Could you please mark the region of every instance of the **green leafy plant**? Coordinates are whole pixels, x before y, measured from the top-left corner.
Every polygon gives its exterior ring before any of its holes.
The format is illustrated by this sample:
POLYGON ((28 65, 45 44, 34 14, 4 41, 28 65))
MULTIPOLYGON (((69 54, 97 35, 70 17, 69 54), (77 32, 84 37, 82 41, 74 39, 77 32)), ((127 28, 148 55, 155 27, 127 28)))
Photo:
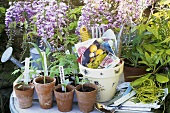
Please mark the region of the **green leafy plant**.
POLYGON ((154 13, 150 15, 150 18, 139 26, 138 25, 137 29, 140 33, 142 36, 142 44, 140 45, 136 48, 137 50, 140 54, 141 61, 139 61, 139 63, 147 65, 148 67, 146 70, 149 72, 140 78, 131 83, 131 85, 137 93, 137 97, 140 101, 145 102, 154 102, 158 100, 160 96, 162 96, 163 92, 162 89, 163 89, 165 85, 164 84, 169 82, 169 78, 168 74, 165 73, 165 68, 163 67, 168 67, 168 66, 170 62, 170 48, 169 50, 170 34, 169 32, 170 28, 170 15, 170 10, 169 12, 170 7, 170 3, 162 0, 163 1, 158 2, 155 7, 153 12, 154 13))
POLYGON ((83 78, 80 82, 80 80, 77 75, 76 77, 76 83, 77 83, 81 85, 82 85, 82 89, 83 91, 83 86, 85 83, 89 83, 89 80, 83 78))
POLYGON ((67 79, 64 81, 65 82, 61 84, 64 88, 65 93, 67 89, 66 88, 69 83, 69 79, 67 79))
MULTIPOLYGON (((19 79, 19 81, 17 81, 20 85, 19 84, 18 89, 23 88, 24 91, 24 87, 29 85, 28 84, 28 83, 25 82, 21 80, 24 76, 24 67, 22 67, 22 68, 14 70, 12 73, 12 75, 15 75, 19 73, 20 74, 19 79)), ((32 69, 32 71, 29 72, 29 78, 32 78, 33 73, 35 75, 36 74, 36 70, 33 70, 34 68, 30 68, 32 69)))
POLYGON ((64 70, 64 75, 72 75, 76 76, 78 74, 79 70, 77 59, 77 57, 73 54, 68 54, 60 52, 55 52, 57 53, 53 53, 54 62, 52 62, 50 71, 50 75, 54 76, 55 74, 59 75, 59 66, 63 66, 64 70))
POLYGON ((129 34, 122 36, 127 39, 123 41, 122 54, 122 56, 120 57, 124 58, 125 62, 125 65, 133 67, 139 67, 142 65, 138 62, 141 60, 140 56, 141 56, 136 47, 142 43, 141 36, 137 31, 133 32, 130 32, 129 34))
POLYGON ((0 35, 1 37, 1 33, 4 31, 5 25, 4 21, 5 19, 4 20, 5 16, 6 8, 4 7, 0 7, 0 19, 1 17, 0 22, 0 35))
MULTIPOLYGON (((45 60, 43 54, 41 53, 41 49, 35 43, 29 42, 30 44, 32 44, 37 50, 40 56, 40 58, 42 63, 43 72, 44 72, 44 84, 46 83, 46 76, 48 76, 48 75, 46 75, 46 72, 47 70, 45 69, 45 63, 44 62, 45 62, 45 60)), ((45 54, 46 55, 46 58, 48 58, 48 56, 50 55, 50 49, 46 49, 46 53, 45 54)), ((51 78, 54 77, 53 74, 50 74, 50 76, 51 78)), ((47 64, 49 63, 46 60, 47 64)), ((47 60, 47 59, 46 59, 47 60)))
POLYGON ((78 20, 81 14, 81 12, 82 6, 77 6, 79 7, 74 7, 72 8, 70 7, 66 15, 66 17, 67 17, 69 21, 67 22, 67 26, 63 29, 66 33, 67 37, 66 35, 66 40, 64 42, 64 46, 65 48, 70 50, 71 52, 71 47, 75 45, 74 44, 78 42, 78 35, 75 34, 75 31, 77 27, 78 20))

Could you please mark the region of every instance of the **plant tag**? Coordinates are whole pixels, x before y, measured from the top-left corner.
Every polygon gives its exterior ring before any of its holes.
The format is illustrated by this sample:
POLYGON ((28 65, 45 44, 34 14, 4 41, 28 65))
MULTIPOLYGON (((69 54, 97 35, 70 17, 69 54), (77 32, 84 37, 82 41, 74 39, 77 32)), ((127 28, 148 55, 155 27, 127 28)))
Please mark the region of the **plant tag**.
POLYGON ((136 95, 136 92, 134 90, 125 95, 120 98, 114 102, 114 105, 118 106, 119 105, 126 101, 135 95, 136 95))
POLYGON ((66 49, 65 54, 70 54, 70 52, 71 51, 67 50, 66 49))
POLYGON ((132 89, 133 88, 129 85, 125 92, 123 93, 123 97, 124 96, 129 93, 132 89))
MULTIPOLYGON (((64 71, 63 66, 59 66, 59 70, 60 74, 61 84, 64 84, 65 79, 64 75, 64 71)), ((62 91, 64 91, 64 86, 62 86, 62 91)))
POLYGON ((49 76, 48 75, 47 62, 46 54, 47 53, 43 52, 42 53, 44 60, 44 70, 45 72, 44 71, 45 76, 49 76))
POLYGON ((24 78, 24 83, 27 84, 28 84, 29 78, 29 70, 30 58, 25 58, 25 65, 24 78))

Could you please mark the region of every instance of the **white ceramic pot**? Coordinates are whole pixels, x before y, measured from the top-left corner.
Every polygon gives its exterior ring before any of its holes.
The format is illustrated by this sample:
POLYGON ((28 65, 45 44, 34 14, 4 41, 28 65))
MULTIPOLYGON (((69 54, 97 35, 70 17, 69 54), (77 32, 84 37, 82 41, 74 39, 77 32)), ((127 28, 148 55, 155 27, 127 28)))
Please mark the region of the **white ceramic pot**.
POLYGON ((119 79, 120 76, 123 71, 124 61, 120 61, 122 62, 117 66, 113 68, 103 69, 94 69, 88 68, 80 64, 79 65, 80 72, 86 79, 90 80, 91 83, 95 83, 98 87, 97 100, 96 98, 97 102, 105 102, 111 100, 112 98, 115 94, 117 85, 118 85, 119 79))

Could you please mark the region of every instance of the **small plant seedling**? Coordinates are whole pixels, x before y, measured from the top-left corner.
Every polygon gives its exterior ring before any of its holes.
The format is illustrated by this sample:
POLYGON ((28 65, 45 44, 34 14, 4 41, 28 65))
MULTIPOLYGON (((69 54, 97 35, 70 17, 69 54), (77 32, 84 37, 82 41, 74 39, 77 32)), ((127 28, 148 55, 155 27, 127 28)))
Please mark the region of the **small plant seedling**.
MULTIPOLYGON (((22 69, 17 69, 12 72, 12 75, 14 75, 18 73, 21 73, 19 77, 20 82, 19 80, 18 83, 23 83, 16 88, 20 89, 23 85, 23 89, 21 90, 24 90, 24 86, 28 86, 28 82, 22 82, 21 79, 23 78, 24 74, 23 75, 24 71, 24 67, 20 68, 22 69)), ((36 74, 36 71, 33 71, 29 73, 29 77, 32 78, 32 74, 36 74)))
POLYGON ((80 81, 77 75, 76 77, 76 83, 77 83, 81 85, 82 85, 82 89, 83 91, 83 86, 85 83, 89 83, 89 80, 88 80, 84 78, 80 81))
POLYGON ((60 84, 64 87, 64 91, 66 92, 66 88, 69 83, 69 79, 67 79, 63 82, 65 83, 60 84))
MULTIPOLYGON (((47 65, 48 61, 47 63, 47 58, 49 57, 50 53, 51 53, 49 47, 48 49, 47 47, 45 52, 41 52, 41 50, 35 43, 29 42, 29 44, 31 44, 35 47, 38 52, 39 53, 42 64, 42 66, 44 74, 44 84, 46 84, 46 79, 45 79, 47 75, 48 77, 48 70, 47 65)), ((52 77, 51 75, 50 77, 52 77)))

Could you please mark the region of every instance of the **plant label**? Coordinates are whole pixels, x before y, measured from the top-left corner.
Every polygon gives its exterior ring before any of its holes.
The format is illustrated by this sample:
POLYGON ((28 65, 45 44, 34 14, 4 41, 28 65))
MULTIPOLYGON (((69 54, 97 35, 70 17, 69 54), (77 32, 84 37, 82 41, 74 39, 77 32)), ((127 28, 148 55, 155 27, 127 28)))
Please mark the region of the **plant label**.
MULTIPOLYGON (((63 84, 65 80, 64 73, 64 71, 63 66, 59 66, 59 70, 60 74, 61 84, 63 84)), ((62 85, 62 91, 64 91, 64 87, 62 85)))
POLYGON ((25 58, 25 66, 24 79, 24 83, 28 84, 29 78, 29 70, 30 58, 25 58))

